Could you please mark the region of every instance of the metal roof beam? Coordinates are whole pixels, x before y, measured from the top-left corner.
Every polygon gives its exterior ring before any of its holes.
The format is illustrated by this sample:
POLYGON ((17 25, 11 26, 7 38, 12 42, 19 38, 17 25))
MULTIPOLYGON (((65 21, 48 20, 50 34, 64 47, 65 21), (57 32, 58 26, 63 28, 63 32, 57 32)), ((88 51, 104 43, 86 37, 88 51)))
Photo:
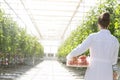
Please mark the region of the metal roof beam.
MULTIPOLYGON (((25 26, 26 29, 26 24, 25 23, 18 15, 15 11, 9 4, 6 0, 3 1, 7 4, 7 5, 14 13, 18 19, 20 19, 25 26)), ((10 15, 10 14, 9 13, 9 15, 10 15)))
POLYGON ((40 38, 42 38, 42 36, 38 28, 37 27, 37 26, 33 20, 34 20, 32 15, 30 15, 24 4, 22 0, 20 0, 20 1, 24 8, 27 13, 27 14, 29 17, 31 21, 39 35, 40 38))
MULTIPOLYGON (((64 3, 78 3, 79 2, 79 0, 71 0, 71 1, 70 0, 68 1, 68 0, 40 0, 40 1, 44 1, 44 2, 64 2, 64 3)), ((39 0, 38 0, 39 1, 39 0)))
POLYGON ((73 14, 70 20, 69 19, 69 24, 68 22, 67 26, 64 31, 61 37, 61 39, 63 39, 66 33, 67 29, 68 29, 70 24, 71 24, 72 20, 75 16, 75 15, 77 12, 80 6, 80 4, 82 0, 80 0, 76 8, 76 9, 73 14))

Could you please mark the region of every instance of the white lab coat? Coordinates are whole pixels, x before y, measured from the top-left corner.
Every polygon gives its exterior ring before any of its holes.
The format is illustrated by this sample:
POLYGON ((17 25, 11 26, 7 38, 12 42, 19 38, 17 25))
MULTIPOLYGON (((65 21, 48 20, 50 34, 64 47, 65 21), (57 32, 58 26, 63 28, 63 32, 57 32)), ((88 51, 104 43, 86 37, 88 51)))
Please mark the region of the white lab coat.
POLYGON ((113 76, 112 65, 116 64, 117 62, 118 53, 119 49, 119 43, 117 39, 112 35, 111 34, 109 30, 103 29, 99 31, 99 32, 91 34, 87 37, 88 38, 81 43, 83 44, 77 45, 79 46, 72 51, 70 52, 72 53, 68 54, 67 58, 68 60, 71 59, 71 58, 82 54, 88 49, 90 50, 90 64, 88 68, 87 69, 85 76, 85 80, 113 80, 113 76))

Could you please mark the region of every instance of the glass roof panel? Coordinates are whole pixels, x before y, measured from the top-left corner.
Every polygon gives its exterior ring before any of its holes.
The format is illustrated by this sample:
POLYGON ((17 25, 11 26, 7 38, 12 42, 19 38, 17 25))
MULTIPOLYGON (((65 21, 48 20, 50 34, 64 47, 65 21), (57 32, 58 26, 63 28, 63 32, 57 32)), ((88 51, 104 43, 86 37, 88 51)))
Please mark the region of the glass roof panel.
POLYGON ((96 2, 100 1, 98 0, 0 0, 0 7, 4 9, 6 14, 6 15, 10 15, 14 20, 18 22, 18 24, 24 26, 29 34, 31 34, 38 37, 40 41, 53 40, 63 41, 68 35, 69 37, 70 32, 76 28, 80 23, 82 19, 83 19, 85 15, 91 8, 91 7, 96 5, 96 2))

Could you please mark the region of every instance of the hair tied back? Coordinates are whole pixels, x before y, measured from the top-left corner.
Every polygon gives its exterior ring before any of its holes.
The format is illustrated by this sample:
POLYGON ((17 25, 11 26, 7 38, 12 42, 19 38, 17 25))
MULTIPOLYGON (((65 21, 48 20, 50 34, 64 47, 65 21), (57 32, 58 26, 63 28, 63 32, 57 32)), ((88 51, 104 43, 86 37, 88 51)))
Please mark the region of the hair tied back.
POLYGON ((106 12, 102 14, 101 19, 104 20, 109 20, 110 18, 110 14, 107 12, 106 12))

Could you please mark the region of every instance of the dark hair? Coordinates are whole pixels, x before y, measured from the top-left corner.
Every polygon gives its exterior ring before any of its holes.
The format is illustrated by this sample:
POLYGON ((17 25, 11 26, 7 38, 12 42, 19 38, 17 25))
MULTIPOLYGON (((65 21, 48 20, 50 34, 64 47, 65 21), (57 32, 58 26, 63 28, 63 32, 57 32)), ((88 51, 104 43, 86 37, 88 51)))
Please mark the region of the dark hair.
POLYGON ((98 24, 103 28, 107 28, 110 22, 110 14, 107 12, 103 13, 103 14, 99 16, 98 20, 98 24))

